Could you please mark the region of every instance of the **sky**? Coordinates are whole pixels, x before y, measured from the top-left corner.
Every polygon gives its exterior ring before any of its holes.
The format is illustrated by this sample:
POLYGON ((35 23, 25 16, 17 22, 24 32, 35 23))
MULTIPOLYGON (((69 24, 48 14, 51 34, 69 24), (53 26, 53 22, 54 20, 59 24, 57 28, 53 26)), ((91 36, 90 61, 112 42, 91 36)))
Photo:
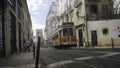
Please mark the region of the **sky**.
POLYGON ((35 37, 36 29, 44 29, 45 26, 46 16, 49 10, 50 6, 51 3, 55 1, 56 0, 27 0, 29 10, 31 17, 32 23, 32 27, 34 34, 35 37))

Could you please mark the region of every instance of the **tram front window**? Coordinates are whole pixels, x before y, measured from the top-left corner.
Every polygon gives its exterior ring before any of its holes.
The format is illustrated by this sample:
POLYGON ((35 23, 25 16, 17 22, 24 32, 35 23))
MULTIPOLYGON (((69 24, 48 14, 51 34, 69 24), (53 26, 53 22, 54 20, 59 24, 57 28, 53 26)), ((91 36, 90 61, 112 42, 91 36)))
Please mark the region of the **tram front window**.
POLYGON ((63 30, 63 34, 64 36, 71 35, 72 37, 73 33, 73 29, 71 28, 66 28, 64 29, 63 30))
POLYGON ((73 33, 73 29, 71 28, 69 28, 69 35, 71 35, 72 37, 73 33))

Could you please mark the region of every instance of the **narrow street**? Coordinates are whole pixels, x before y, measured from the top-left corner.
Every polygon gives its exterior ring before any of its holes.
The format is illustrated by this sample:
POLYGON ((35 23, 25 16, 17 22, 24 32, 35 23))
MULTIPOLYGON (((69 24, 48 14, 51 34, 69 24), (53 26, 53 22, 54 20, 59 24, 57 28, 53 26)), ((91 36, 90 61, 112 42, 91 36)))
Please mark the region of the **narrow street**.
POLYGON ((41 54, 40 56, 44 63, 44 65, 45 65, 49 68, 116 68, 114 67, 120 68, 120 54, 119 49, 63 49, 59 50, 51 48, 41 48, 41 54))
POLYGON ((0 68, 120 68, 120 0, 0 0, 0 68))

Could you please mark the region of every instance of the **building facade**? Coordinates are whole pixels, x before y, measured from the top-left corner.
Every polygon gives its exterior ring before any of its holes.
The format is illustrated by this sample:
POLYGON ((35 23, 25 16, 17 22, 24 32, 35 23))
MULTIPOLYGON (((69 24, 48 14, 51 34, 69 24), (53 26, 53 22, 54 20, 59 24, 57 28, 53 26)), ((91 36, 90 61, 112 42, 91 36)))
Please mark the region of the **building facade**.
POLYGON ((36 37, 37 37, 41 36, 39 37, 43 38, 43 29, 36 29, 36 37))
MULTIPOLYGON (((79 47, 108 47, 113 45, 116 46, 120 46, 118 41, 120 41, 119 34, 120 34, 119 30, 120 30, 119 26, 120 24, 119 6, 119 0, 63 0, 56 0, 57 8, 57 16, 55 16, 54 17, 58 18, 56 24, 58 27, 62 25, 61 24, 65 23, 69 23, 73 22, 74 23, 75 31, 74 31, 76 35, 77 45, 79 47)), ((52 25, 52 23, 50 23, 50 25, 47 25, 46 29, 50 29, 54 30, 54 28, 49 26, 52 25)), ((53 18, 53 16, 48 16, 50 17, 49 18, 53 18)), ((46 19, 48 20, 46 22, 50 21, 50 19, 46 19)), ((52 35, 52 34, 49 34, 49 36, 52 35)), ((51 21, 51 22, 55 21, 53 20, 51 21)), ((55 31, 51 32, 53 33, 55 31)), ((48 30, 47 32, 49 33, 48 30)))
POLYGON ((76 31, 78 42, 78 47, 92 47, 96 46, 99 47, 103 47, 112 46, 112 44, 116 45, 116 46, 120 44, 119 42, 117 42, 119 39, 119 32, 117 32, 115 36, 114 34, 113 36, 114 32, 113 30, 117 27, 120 27, 116 25, 120 25, 119 22, 120 22, 120 18, 119 16, 114 14, 113 7, 113 1, 106 0, 102 1, 104 0, 90 0, 92 1, 86 0, 76 0, 77 2, 75 3, 79 3, 77 7, 77 5, 75 6, 76 8, 76 12, 75 12, 77 16, 76 21, 74 21, 76 27, 76 31), (114 42, 112 41, 114 38, 114 42), (115 21, 114 22, 114 23, 111 22, 115 21))
POLYGON ((4 48, 5 43, 4 45, 5 41, 3 40, 4 38, 4 25, 3 27, 4 23, 3 21, 4 19, 4 6, 3 1, 0 1, 0 58, 5 56, 5 46, 4 48))
POLYGON ((114 10, 115 14, 120 14, 120 0, 114 0, 114 10))
POLYGON ((47 44, 45 44, 50 46, 52 41, 51 42, 53 32, 55 32, 55 31, 58 27, 58 22, 59 24, 58 20, 57 13, 58 8, 57 10, 57 3, 56 2, 52 2, 52 5, 51 3, 50 9, 47 15, 46 20, 45 33, 44 33, 46 36, 47 41, 46 39, 47 44))
POLYGON ((43 43, 44 45, 43 33, 43 29, 36 29, 36 40, 35 44, 37 45, 38 39, 39 36, 41 40, 40 43, 41 45, 39 46, 43 47, 44 46, 43 43))
POLYGON ((0 43, 1 44, 0 47, 0 57, 8 57, 16 53, 20 52, 24 50, 24 45, 23 47, 25 40, 29 40, 32 35, 31 31, 32 27, 31 29, 32 26, 30 17, 28 9, 26 0, 20 0, 22 1, 16 0, 1 0, 0 3, 0 10, 1 8, 0 13, 1 17, 0 18, 1 18, 0 23, 1 24, 0 27, 2 24, 2 27, 0 31, 1 32, 0 34, 2 34, 0 38, 1 41, 2 39, 2 43, 0 43))

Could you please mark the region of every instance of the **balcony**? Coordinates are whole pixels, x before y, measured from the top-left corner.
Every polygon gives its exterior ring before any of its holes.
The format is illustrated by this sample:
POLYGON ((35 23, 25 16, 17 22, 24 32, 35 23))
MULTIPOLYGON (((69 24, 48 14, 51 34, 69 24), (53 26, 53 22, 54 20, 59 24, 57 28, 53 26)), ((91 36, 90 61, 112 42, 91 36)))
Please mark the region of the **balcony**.
POLYGON ((62 25, 62 27, 74 27, 74 23, 72 22, 63 22, 62 25))
POLYGON ((80 5, 82 4, 82 0, 75 0, 74 3, 74 7, 76 8, 80 5))

